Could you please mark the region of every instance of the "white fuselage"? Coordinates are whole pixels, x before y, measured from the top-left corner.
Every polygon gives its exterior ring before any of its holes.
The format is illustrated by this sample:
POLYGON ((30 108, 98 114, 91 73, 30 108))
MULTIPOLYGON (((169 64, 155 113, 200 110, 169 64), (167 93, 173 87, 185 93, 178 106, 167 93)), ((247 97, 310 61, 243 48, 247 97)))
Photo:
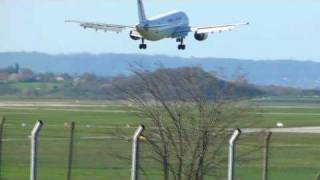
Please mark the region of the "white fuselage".
POLYGON ((148 19, 140 23, 136 26, 139 33, 144 39, 152 41, 157 41, 166 38, 185 38, 188 34, 190 30, 189 21, 188 17, 187 16, 184 12, 181 12, 175 11, 151 18, 148 19))

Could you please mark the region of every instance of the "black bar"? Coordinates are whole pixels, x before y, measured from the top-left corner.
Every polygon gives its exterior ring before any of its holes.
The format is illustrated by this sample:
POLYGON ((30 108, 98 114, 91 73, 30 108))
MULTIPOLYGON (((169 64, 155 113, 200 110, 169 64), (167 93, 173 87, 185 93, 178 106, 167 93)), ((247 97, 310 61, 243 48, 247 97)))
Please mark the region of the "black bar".
POLYGON ((73 161, 73 157, 74 141, 74 134, 75 126, 75 122, 71 122, 70 140, 69 145, 69 152, 68 161, 68 165, 67 180, 71 180, 72 170, 73 161))

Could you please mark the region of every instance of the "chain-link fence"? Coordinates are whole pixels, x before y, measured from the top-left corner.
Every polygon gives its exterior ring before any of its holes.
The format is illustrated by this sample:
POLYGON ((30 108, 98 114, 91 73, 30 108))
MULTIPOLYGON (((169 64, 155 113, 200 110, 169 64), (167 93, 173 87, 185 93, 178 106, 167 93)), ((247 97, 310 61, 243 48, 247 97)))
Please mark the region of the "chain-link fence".
MULTIPOLYGON (((306 131, 302 132, 298 130, 296 131, 289 128, 287 129, 283 128, 283 132, 279 132, 269 133, 274 130, 270 129, 252 129, 258 132, 250 133, 242 132, 234 143, 234 169, 232 179, 228 175, 228 171, 230 167, 228 158, 230 149, 229 139, 226 139, 224 144, 219 143, 216 145, 221 146, 220 151, 214 151, 214 149, 207 154, 213 154, 218 157, 220 165, 207 174, 204 179, 207 180, 211 179, 216 180, 225 180, 229 179, 236 180, 318 180, 320 173, 320 135, 319 137, 320 130, 310 132, 306 131)), ((162 164, 154 158, 157 154, 149 143, 142 143, 140 164, 143 170, 141 172, 141 179, 163 179, 164 172, 162 170, 162 164)), ((188 161, 188 157, 185 157, 185 161, 188 161)), ((228 135, 231 139, 232 134, 228 135)), ((210 142, 214 144, 215 142, 210 142)))
MULTIPOLYGON (((131 142, 130 137, 133 133, 135 129, 131 128, 105 127, 88 125, 77 125, 76 123, 72 132, 72 123, 58 124, 56 125, 45 122, 39 134, 37 159, 38 165, 38 180, 70 180, 74 179, 76 180, 129 179, 131 167, 131 142)), ((34 124, 12 124, 7 120, 4 125, 0 151, 0 155, 1 179, 10 180, 23 180, 30 179, 30 167, 31 155, 30 136, 34 124)))
POLYGON ((320 172, 320 147, 319 143, 320 141, 319 130, 316 134, 315 132, 307 133, 309 132, 291 131, 289 127, 288 132, 285 128, 283 132, 268 133, 264 132, 256 133, 242 134, 236 144, 235 173, 234 179, 237 180, 312 180, 317 180, 320 172))
MULTIPOLYGON (((71 121, 64 124, 53 124, 45 123, 39 135, 38 154, 37 158, 38 166, 38 179, 41 180, 103 180, 108 179, 117 180, 130 179, 131 171, 132 137, 136 127, 116 127, 85 125, 75 123, 73 127, 71 121)), ((245 133, 241 134, 235 144, 234 173, 234 180, 316 180, 320 172, 320 137, 318 134, 304 133, 274 133, 268 138, 265 132, 245 133)), ((30 178, 30 135, 34 124, 17 123, 11 123, 7 120, 0 128, 1 141, 0 146, 0 179, 7 180, 25 180, 30 178)), ((153 143, 157 143, 157 137, 146 137, 146 139, 140 137, 139 179, 144 180, 159 179, 163 179, 163 171, 162 162, 158 160, 157 154, 147 138, 153 139, 153 143)), ((221 147, 219 151, 211 152, 221 160, 219 165, 215 171, 206 175, 205 179, 223 180, 228 179, 228 159, 229 145, 227 138, 224 143, 216 144, 221 147)), ((144 135, 149 135, 151 130, 147 130, 144 135)))

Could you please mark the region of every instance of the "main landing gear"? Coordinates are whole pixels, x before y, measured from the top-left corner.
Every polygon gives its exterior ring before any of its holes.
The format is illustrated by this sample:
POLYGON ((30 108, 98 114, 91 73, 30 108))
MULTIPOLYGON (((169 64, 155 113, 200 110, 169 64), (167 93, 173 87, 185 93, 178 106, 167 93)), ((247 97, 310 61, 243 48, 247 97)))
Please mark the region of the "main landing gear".
POLYGON ((184 44, 183 43, 184 38, 183 40, 183 38, 179 38, 178 37, 177 42, 181 42, 180 43, 178 46, 178 50, 185 50, 186 49, 186 45, 184 44))
MULTIPOLYGON (((178 46, 178 50, 185 50, 186 49, 186 45, 184 44, 183 43, 184 39, 182 38, 177 38, 176 41, 180 43, 178 46)), ((139 49, 143 50, 147 49, 147 44, 145 44, 145 40, 143 38, 142 40, 141 38, 142 42, 139 46, 139 49)))
POLYGON ((139 45, 139 49, 143 49, 143 50, 147 49, 147 44, 144 43, 144 39, 142 39, 142 43, 139 45))

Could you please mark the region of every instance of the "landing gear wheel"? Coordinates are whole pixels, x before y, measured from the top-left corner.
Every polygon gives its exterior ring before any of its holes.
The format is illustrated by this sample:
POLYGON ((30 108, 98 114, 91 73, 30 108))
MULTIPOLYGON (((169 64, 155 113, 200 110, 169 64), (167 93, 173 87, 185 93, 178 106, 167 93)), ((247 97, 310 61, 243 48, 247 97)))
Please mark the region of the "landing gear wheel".
POLYGON ((139 49, 147 49, 147 45, 145 44, 140 44, 139 47, 139 49))
POLYGON ((181 44, 179 45, 178 46, 178 50, 185 50, 186 49, 186 45, 182 44, 181 44))
POLYGON ((182 38, 177 38, 177 42, 181 42, 180 43, 178 46, 178 50, 185 50, 186 49, 186 45, 183 44, 183 42, 184 38, 180 37, 182 38))

